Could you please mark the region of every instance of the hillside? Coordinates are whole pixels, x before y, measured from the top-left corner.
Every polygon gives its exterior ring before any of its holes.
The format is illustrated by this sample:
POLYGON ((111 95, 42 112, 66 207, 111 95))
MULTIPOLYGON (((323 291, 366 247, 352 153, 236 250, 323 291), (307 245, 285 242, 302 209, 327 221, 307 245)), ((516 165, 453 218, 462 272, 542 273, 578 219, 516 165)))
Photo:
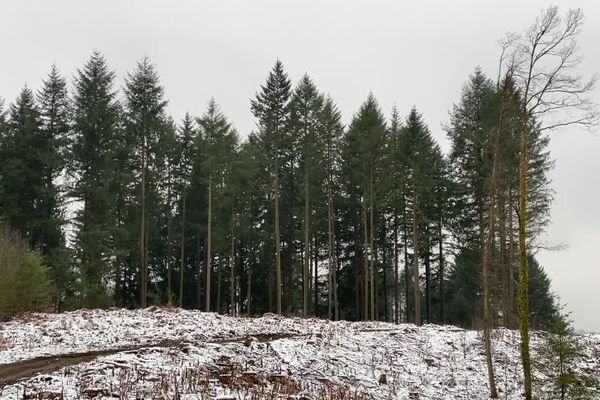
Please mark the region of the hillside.
MULTIPOLYGON (((480 333, 447 326, 430 325, 422 327, 373 322, 332 322, 314 319, 283 318, 269 314, 259 318, 235 318, 173 308, 151 308, 143 310, 84 310, 60 314, 30 314, 0 325, 0 375, 1 399, 43 398, 99 398, 264 399, 279 398, 312 399, 487 399, 487 382, 482 339, 480 333)), ((495 361, 498 387, 502 399, 520 399, 520 370, 518 354, 518 333, 502 329, 494 332, 495 361)), ((580 365, 600 377, 600 337, 596 335, 584 336, 587 354, 587 365, 580 365)), ((534 347, 541 337, 533 335, 534 347)))

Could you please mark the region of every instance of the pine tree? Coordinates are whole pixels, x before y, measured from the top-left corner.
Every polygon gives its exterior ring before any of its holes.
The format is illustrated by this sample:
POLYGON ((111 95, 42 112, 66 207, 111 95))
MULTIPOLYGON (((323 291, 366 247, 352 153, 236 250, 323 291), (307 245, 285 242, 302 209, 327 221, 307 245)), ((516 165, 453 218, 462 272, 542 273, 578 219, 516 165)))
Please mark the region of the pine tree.
POLYGON ((371 93, 353 118, 345 137, 344 162, 348 177, 348 193, 354 193, 359 196, 362 220, 360 227, 363 233, 363 243, 362 252, 364 259, 362 278, 363 282, 362 290, 363 318, 367 320, 376 318, 375 307, 375 268, 376 250, 374 246, 375 218, 383 190, 382 180, 385 172, 381 161, 385 152, 386 138, 386 127, 385 120, 374 97, 371 93))
POLYGON ((31 247, 41 249, 44 245, 43 230, 45 209, 44 182, 44 173, 45 163, 42 152, 46 148, 41 130, 42 125, 40 113, 33 93, 28 87, 24 87, 16 101, 9 108, 9 120, 7 124, 7 130, 0 145, 3 163, 1 179, 2 195, 0 208, 8 224, 19 232, 28 242, 31 247))
POLYGON ((587 358, 585 347, 581 339, 575 332, 568 314, 557 312, 549 322, 544 333, 544 342, 536 350, 537 356, 534 362, 538 370, 547 378, 540 380, 539 385, 550 386, 549 390, 539 390, 539 399, 557 399, 564 400, 569 399, 578 400, 597 399, 598 386, 600 382, 585 369, 581 370, 578 365, 587 358))
POLYGON ((166 282, 166 288, 161 288, 160 292, 165 292, 167 304, 173 305, 175 300, 174 296, 173 273, 176 257, 173 251, 175 247, 174 222, 174 214, 177 206, 179 194, 178 192, 180 180, 178 175, 182 154, 181 144, 178 139, 177 133, 178 129, 175 122, 171 118, 167 118, 165 132, 161 137, 159 145, 163 156, 163 164, 159 190, 162 192, 163 199, 162 203, 163 215, 164 213, 162 226, 163 230, 162 234, 166 236, 164 243, 164 255, 165 259, 164 278, 166 282))
POLYGON ((73 278, 66 259, 68 255, 65 246, 65 240, 62 228, 65 222, 63 212, 63 199, 66 191, 64 185, 58 183, 58 179, 62 176, 67 164, 68 150, 70 143, 70 102, 68 96, 66 80, 61 76, 57 66, 53 65, 42 89, 38 94, 38 100, 42 125, 41 130, 45 146, 39 150, 45 164, 43 182, 44 192, 45 222, 42 229, 43 243, 41 251, 50 272, 50 277, 57 291, 56 296, 56 306, 59 310, 64 300, 64 293, 71 288, 73 278))
MULTIPOLYGON (((231 165, 237 142, 237 135, 231 125, 219 109, 214 99, 210 100, 206 113, 198 121, 200 138, 206 157, 203 163, 203 174, 207 189, 207 216, 206 221, 207 233, 205 306, 207 312, 211 311, 211 281, 212 263, 214 255, 213 250, 213 235, 217 246, 217 250, 222 250, 229 241, 225 239, 230 230, 231 224, 231 210, 225 205, 225 192, 231 172, 231 165), (213 220, 217 221, 217 230, 213 233, 213 220), (217 206, 212 206, 214 200, 217 206)), ((220 306, 220 296, 217 296, 217 302, 220 306)))
MULTIPOLYGON (((393 307, 394 315, 393 319, 395 323, 400 323, 400 272, 399 268, 400 254, 400 229, 401 217, 405 207, 404 201, 406 181, 405 179, 406 171, 406 163, 404 159, 403 143, 402 138, 402 130, 403 126, 400 115, 395 106, 392 111, 389 127, 389 137, 388 156, 391 169, 392 181, 390 187, 390 194, 388 202, 390 211, 393 215, 392 220, 393 249, 394 283, 394 303, 393 307)), ((408 293, 406 293, 405 304, 408 309, 408 293)))
POLYGON ((140 217, 139 227, 140 231, 138 238, 139 244, 139 304, 142 308, 146 307, 148 296, 149 243, 151 236, 156 234, 155 227, 152 227, 153 217, 152 213, 156 212, 159 200, 158 187, 158 176, 162 160, 161 148, 159 144, 167 129, 165 110, 167 102, 164 98, 164 90, 160 84, 158 75, 154 66, 148 58, 144 57, 137 65, 136 69, 127 76, 125 91, 126 125, 127 133, 133 140, 133 168, 139 188, 138 201, 140 217))
POLYGON ((280 220, 280 206, 283 151, 284 142, 289 134, 289 104, 291 83, 283 68, 283 64, 278 60, 270 73, 265 84, 252 102, 252 110, 258 122, 259 131, 258 138, 264 152, 272 185, 268 190, 274 204, 274 227, 276 287, 276 309, 278 314, 282 314, 282 274, 281 251, 280 220))
MULTIPOLYGON (((520 110, 521 98, 510 79, 503 79, 494 85, 478 68, 464 87, 460 102, 454 106, 447 132, 452 144, 450 159, 453 166, 452 173, 456 181, 456 207, 450 211, 451 232, 464 256, 456 259, 468 263, 461 266, 457 260, 455 268, 476 273, 469 281, 478 282, 483 289, 484 275, 471 268, 473 262, 479 263, 481 269, 487 269, 486 279, 492 289, 488 295, 491 324, 496 324, 501 310, 503 324, 509 327, 515 327, 515 292, 513 282, 513 265, 516 258, 516 196, 518 190, 519 131, 522 118, 520 110)), ((533 228, 528 231, 528 238, 533 244, 548 222, 548 213, 552 195, 547 174, 553 164, 547 151, 548 139, 532 123, 528 138, 533 144, 529 162, 527 176, 536 182, 527 196, 528 201, 536 205, 528 215, 527 223, 533 228)), ((483 308, 476 304, 471 307, 473 314, 470 323, 474 324, 483 308)), ((479 295, 471 296, 472 289, 465 287, 464 294, 469 293, 469 301, 478 301, 479 295)), ((461 295, 460 301, 466 301, 467 297, 461 295)), ((467 280, 460 280, 467 286, 467 280)))
POLYGON ((328 245, 327 250, 328 272, 328 319, 339 320, 338 283, 338 266, 336 228, 336 218, 340 194, 339 189, 341 160, 340 155, 343 133, 343 126, 341 122, 341 114, 332 99, 327 97, 320 112, 319 123, 320 143, 324 143, 322 163, 324 174, 327 209, 327 239, 328 245))
POLYGON ((186 250, 187 214, 187 205, 188 193, 191 182, 191 178, 194 155, 194 146, 196 142, 197 130, 195 126, 194 121, 190 114, 186 113, 179 129, 178 141, 180 152, 180 156, 176 163, 177 190, 179 194, 180 202, 180 260, 178 302, 179 307, 183 307, 183 299, 185 271, 187 264, 186 250))
POLYGON ((81 208, 76 212, 74 222, 76 227, 75 240, 75 249, 80 276, 82 299, 82 305, 89 307, 108 305, 109 301, 106 285, 111 275, 110 258, 113 252, 111 242, 114 226, 115 193, 113 188, 115 160, 114 147, 119 129, 120 110, 113 90, 114 72, 110 71, 104 58, 99 52, 94 52, 82 68, 77 72, 74 83, 73 114, 73 142, 68 172, 72 182, 70 196, 80 202, 81 208))
MULTIPOLYGON (((303 271, 302 275, 303 285, 303 315, 308 317, 309 307, 309 272, 311 257, 311 243, 315 228, 311 227, 311 216, 314 212, 315 207, 311 202, 315 202, 315 184, 319 179, 320 154, 319 119, 320 113, 323 106, 323 99, 309 75, 304 75, 294 92, 290 102, 291 112, 291 128, 294 132, 294 138, 298 143, 300 155, 300 169, 303 176, 304 208, 303 222, 304 242, 303 271)), ((317 304, 314 303, 314 310, 316 314, 317 304)), ((316 284, 313 290, 317 290, 316 284)))
POLYGON ((435 193, 436 177, 440 175, 438 170, 443 162, 440 148, 434 141, 428 129, 417 110, 413 108, 406 119, 405 126, 403 130, 403 138, 408 177, 406 202, 410 209, 410 219, 411 243, 413 251, 412 260, 412 271, 414 314, 414 321, 417 325, 422 323, 421 306, 420 257, 424 255, 426 271, 426 304, 430 310, 430 300, 431 292, 429 287, 430 277, 430 254, 432 231, 431 225, 430 209, 434 207, 437 201, 435 193))
POLYGON ((64 166, 64 153, 66 136, 68 129, 66 112, 67 108, 66 92, 64 82, 59 76, 56 69, 53 69, 40 96, 41 109, 32 91, 25 87, 16 101, 9 109, 10 117, 8 122, 2 121, 2 128, 6 132, 0 136, 0 156, 3 161, 3 170, 0 174, 0 212, 11 226, 17 229, 28 242, 30 247, 41 254, 43 262, 50 267, 50 276, 54 284, 53 304, 55 309, 60 309, 65 299, 65 293, 71 280, 67 262, 62 229, 63 222, 61 206, 62 202, 62 195, 56 181, 64 166))

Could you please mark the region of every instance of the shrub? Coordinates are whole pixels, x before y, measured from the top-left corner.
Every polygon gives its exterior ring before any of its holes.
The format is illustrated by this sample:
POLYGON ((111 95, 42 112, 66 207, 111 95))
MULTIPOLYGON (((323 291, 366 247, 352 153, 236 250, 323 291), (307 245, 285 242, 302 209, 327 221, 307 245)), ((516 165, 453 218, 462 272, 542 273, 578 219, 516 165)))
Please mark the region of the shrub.
POLYGON ((29 249, 24 241, 12 229, 0 224, 0 320, 5 320, 18 313, 29 311, 46 311, 49 304, 50 294, 50 286, 46 269, 39 254, 29 249))
POLYGON ((597 399, 599 381, 579 367, 589 357, 586 353, 584 344, 580 336, 575 333, 568 315, 560 312, 555 315, 544 335, 544 340, 538 350, 537 369, 546 377, 540 381, 542 385, 539 397, 543 399, 578 400, 597 399))

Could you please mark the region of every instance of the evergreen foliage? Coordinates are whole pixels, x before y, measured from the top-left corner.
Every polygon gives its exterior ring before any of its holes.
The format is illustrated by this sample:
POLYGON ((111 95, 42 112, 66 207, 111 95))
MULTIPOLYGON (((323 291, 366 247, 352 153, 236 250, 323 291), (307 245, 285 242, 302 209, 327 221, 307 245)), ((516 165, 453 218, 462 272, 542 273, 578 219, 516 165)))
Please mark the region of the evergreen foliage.
MULTIPOLYGON (((168 114, 166 96, 155 65, 145 56, 126 77, 122 93, 116 91, 115 75, 102 55, 95 51, 75 76, 70 99, 65 80, 53 66, 37 97, 27 87, 5 113, 0 105, 0 153, 5 161, 0 172, 0 218, 19 232, 36 253, 23 262, 22 286, 38 299, 48 292, 52 308, 124 306, 141 308, 149 304, 170 304, 238 315, 253 315, 271 312, 342 319, 448 323, 479 329, 482 319, 482 259, 485 237, 492 237, 491 297, 493 326, 516 326, 516 204, 518 190, 519 129, 522 121, 520 95, 510 79, 494 84, 478 68, 469 78, 445 128, 452 147, 446 157, 415 106, 404 119, 395 107, 388 120, 371 92, 345 128, 334 100, 320 91, 315 82, 305 74, 295 87, 278 60, 250 104, 258 128, 243 140, 213 99, 198 117, 188 112, 178 125, 168 114), (494 190, 490 191, 494 158, 498 164, 494 190), (487 223, 491 209, 495 214, 494 225, 487 223)), ((552 166, 547 137, 532 119, 530 127, 528 242, 533 255, 539 235, 547 224, 552 194, 547 173, 552 166)), ((533 327, 542 327, 557 313, 548 278, 531 255, 531 319, 533 327)), ((33 299, 28 308, 41 308, 33 299)))
POLYGON ((580 368, 581 363, 590 355, 586 353, 581 337, 575 333, 568 314, 560 312, 554 314, 547 324, 544 336, 545 341, 537 349, 537 357, 534 363, 543 378, 537 383, 545 387, 551 387, 549 391, 540 390, 538 394, 540 399, 580 400, 597 399, 600 383, 585 370, 580 368), (542 385, 545 383, 550 383, 550 385, 542 385))
POLYGON ((19 235, 16 231, 10 229, 7 225, 0 224, 0 278, 0 293, 0 321, 7 319, 18 313, 29 311, 48 311, 50 304, 50 283, 47 269, 43 264, 42 257, 36 252, 31 250, 28 245, 19 235))

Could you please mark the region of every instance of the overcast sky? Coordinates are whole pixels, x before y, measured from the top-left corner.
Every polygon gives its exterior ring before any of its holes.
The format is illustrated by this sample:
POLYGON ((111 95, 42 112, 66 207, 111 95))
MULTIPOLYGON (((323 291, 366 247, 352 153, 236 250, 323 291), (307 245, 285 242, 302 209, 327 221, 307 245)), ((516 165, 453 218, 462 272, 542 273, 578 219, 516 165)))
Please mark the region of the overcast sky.
MULTIPOLYGON (((188 111, 197 116, 203 112, 210 97, 214 97, 243 136, 255 127, 249 108, 251 99, 277 58, 281 59, 292 80, 296 81, 307 71, 321 89, 337 100, 346 122, 371 90, 387 115, 395 104, 404 115, 416 104, 444 149, 449 148, 442 126, 448 122, 448 110, 458 100, 463 83, 477 65, 494 78, 499 53, 495 41, 508 31, 521 31, 533 22, 548 1, 418 1, 282 1, 148 1, 29 1, 0 1, 0 97, 12 102, 25 83, 36 90, 54 61, 69 80, 93 50, 101 51, 117 74, 119 87, 125 73, 133 69, 137 60, 146 54, 156 64, 170 102, 168 111, 178 120, 188 111)), ((552 134, 551 150, 557 166, 551 175, 556 193, 547 240, 552 243, 565 242, 570 248, 561 252, 541 252, 539 258, 552 280, 553 289, 572 312, 577 328, 600 331, 600 262, 596 247, 600 246, 600 136, 569 128, 552 134)), ((590 1, 555 1, 562 11, 574 6, 584 9, 586 22, 579 42, 585 57, 581 72, 588 76, 600 70, 600 2, 590 1)))

